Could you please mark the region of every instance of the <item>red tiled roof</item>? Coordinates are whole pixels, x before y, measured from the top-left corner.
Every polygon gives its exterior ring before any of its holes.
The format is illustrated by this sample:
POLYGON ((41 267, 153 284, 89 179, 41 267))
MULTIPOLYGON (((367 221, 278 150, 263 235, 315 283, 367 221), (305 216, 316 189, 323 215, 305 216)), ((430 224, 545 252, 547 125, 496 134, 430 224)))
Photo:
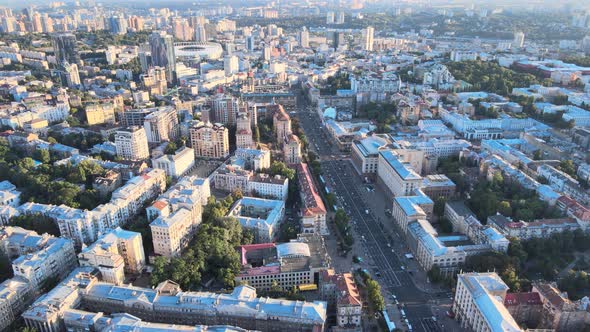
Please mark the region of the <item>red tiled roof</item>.
POLYGON ((302 212, 304 216, 312 216, 318 214, 325 214, 326 210, 323 202, 313 181, 308 165, 304 163, 296 164, 296 169, 298 177, 299 184, 299 188, 302 195, 303 200, 302 212))
POLYGON ((539 293, 535 292, 528 292, 526 293, 507 293, 504 301, 504 305, 508 307, 508 306, 527 305, 541 305, 542 303, 539 293))

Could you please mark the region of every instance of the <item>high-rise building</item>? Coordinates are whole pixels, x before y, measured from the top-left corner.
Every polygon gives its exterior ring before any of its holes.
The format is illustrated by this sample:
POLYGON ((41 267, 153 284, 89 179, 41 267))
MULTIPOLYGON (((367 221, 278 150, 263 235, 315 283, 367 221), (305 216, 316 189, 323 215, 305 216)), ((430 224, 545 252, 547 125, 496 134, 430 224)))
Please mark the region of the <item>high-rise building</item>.
POLYGON ((66 62, 72 64, 80 64, 80 59, 77 48, 77 43, 75 35, 70 33, 61 33, 53 36, 52 41, 56 59, 59 66, 66 62))
POLYGON ((167 107, 161 107, 149 114, 145 116, 143 125, 145 130, 148 142, 153 143, 159 143, 163 141, 173 141, 178 137, 179 129, 179 123, 177 113, 174 107, 169 106, 167 107))
POLYGON ((15 32, 17 26, 15 17, 11 16, 7 16, 2 18, 2 31, 5 33, 10 33, 15 32))
POLYGON ((195 27, 195 40, 198 42, 206 42, 207 40, 207 35, 206 30, 204 24, 200 24, 195 27))
POLYGON ((189 129, 190 139, 192 147, 195 152, 195 157, 215 158, 217 159, 226 158, 229 154, 229 132, 227 128, 221 124, 217 123, 214 124, 209 122, 206 123, 200 122, 189 129))
POLYGON ((237 117, 236 136, 236 145, 238 149, 249 149, 254 147, 254 142, 252 136, 251 121, 247 112, 240 112, 237 117))
POLYGON ((226 76, 230 76, 234 74, 239 72, 239 60, 237 56, 233 55, 231 56, 229 55, 224 58, 224 66, 225 74, 226 76))
POLYGON ((293 134, 291 134, 286 137, 283 148, 284 160, 286 164, 297 164, 302 162, 301 142, 297 136, 293 134))
POLYGON ((111 33, 121 35, 127 33, 128 24, 124 17, 120 16, 111 16, 108 21, 109 25, 109 29, 111 33))
POLYGON ((36 12, 37 13, 33 13, 31 19, 32 27, 32 32, 37 33, 42 33, 43 31, 41 19, 41 15, 40 14, 36 12))
POLYGON ((277 142, 280 144, 284 143, 285 138, 292 133, 291 128, 291 121, 289 116, 284 110, 282 106, 280 106, 273 116, 273 125, 276 135, 277 142))
POLYGON ((328 11, 326 17, 326 24, 334 24, 335 22, 335 13, 332 11, 328 11))
POLYGON ((144 27, 144 21, 142 17, 138 16, 131 16, 128 21, 129 25, 129 26, 132 30, 136 32, 139 31, 143 31, 144 27))
POLYGON ((514 33, 514 41, 513 39, 514 47, 517 48, 521 48, 524 46, 525 34, 521 31, 514 33))
POLYGON ((269 46, 265 46, 263 50, 263 59, 266 61, 270 61, 272 52, 272 48, 269 46))
POLYGON ((146 132, 143 127, 132 126, 126 128, 117 130, 115 134, 115 141, 117 156, 127 160, 143 160, 149 158, 149 150, 146 132))
POLYGON ((254 50, 254 38, 253 36, 250 36, 246 37, 246 48, 249 52, 253 52, 254 50))
POLYGON ((195 39, 195 33, 194 29, 190 27, 189 23, 184 19, 175 19, 173 23, 173 31, 174 37, 180 40, 187 41, 195 39))
POLYGON ((152 61, 151 52, 147 51, 143 51, 138 54, 141 67, 142 71, 142 73, 147 73, 152 64, 152 61))
POLYGON ((160 66, 165 68, 167 81, 171 83, 175 81, 175 72, 176 62, 174 48, 173 37, 163 32, 153 32, 150 36, 149 41, 151 49, 152 63, 155 66, 160 66))
POLYGON ((300 31, 299 36, 299 45, 303 48, 309 48, 309 31, 304 27, 302 31, 300 31))
POLYGON ((232 126, 236 125, 237 116, 239 112, 248 112, 251 120, 255 117, 255 109, 253 109, 245 102, 238 98, 232 96, 219 94, 211 102, 211 113, 208 120, 218 122, 228 126, 232 126))
POLYGON ((91 245, 83 249, 78 255, 78 259, 81 266, 92 266, 97 268, 101 273, 102 280, 116 284, 121 284, 124 282, 125 272, 136 274, 141 272, 146 263, 141 234, 134 232, 121 229, 117 227, 101 237, 91 245))
POLYGON ((344 12, 338 12, 335 23, 338 24, 344 24, 345 20, 345 16, 344 12))
POLYGON ((41 18, 41 22, 43 30, 43 32, 48 33, 53 33, 54 29, 53 24, 54 26, 54 22, 52 18, 47 15, 49 14, 44 14, 41 18))
POLYGON ((61 73, 62 79, 62 84, 68 87, 75 87, 80 85, 81 83, 79 74, 78 67, 75 63, 63 63, 61 67, 62 67, 61 73))
POLYGON ((371 51, 373 50, 374 36, 374 28, 370 26, 363 30, 363 49, 367 51, 371 51))

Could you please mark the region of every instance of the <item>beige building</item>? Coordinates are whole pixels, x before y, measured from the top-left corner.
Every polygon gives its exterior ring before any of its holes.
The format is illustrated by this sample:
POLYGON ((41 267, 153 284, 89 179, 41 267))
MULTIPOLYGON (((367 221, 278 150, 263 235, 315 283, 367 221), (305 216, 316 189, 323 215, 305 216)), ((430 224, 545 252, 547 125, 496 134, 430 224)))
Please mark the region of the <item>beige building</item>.
POLYGON ((523 331, 510 314, 504 305, 504 300, 507 293, 508 287, 495 272, 490 272, 486 273, 467 273, 459 274, 457 284, 454 302, 452 309, 456 316, 455 317, 460 323, 461 327, 476 332, 491 332, 495 331, 514 332, 518 332, 523 331))
POLYGON ((279 108, 275 112, 273 116, 273 125, 276 135, 277 142, 280 144, 284 141, 285 137, 286 137, 292 133, 291 128, 291 121, 289 115, 284 111, 283 107, 279 105, 279 108))
POLYGON ((293 134, 289 134, 285 139, 284 143, 283 148, 284 159, 286 164, 297 164, 302 162, 301 142, 297 136, 293 134))
POLYGON ((206 204, 207 200, 210 195, 210 189, 208 179, 202 179, 191 176, 181 178, 177 184, 172 187, 158 198, 152 205, 146 209, 147 216, 150 223, 155 254, 169 258, 179 256, 181 252, 189 243, 201 220, 202 206, 206 204))
POLYGON ((251 121, 249 117, 248 113, 244 112, 239 113, 237 118, 236 135, 236 145, 238 149, 250 149, 256 147, 252 136, 251 121))
POLYGON ((319 288, 320 298, 327 301, 328 307, 328 313, 336 312, 336 317, 337 327, 333 327, 333 331, 361 331, 362 305, 362 300, 353 276, 351 273, 346 273, 336 274, 333 269, 321 271, 319 281, 319 288))
POLYGON ((179 123, 177 113, 175 108, 170 106, 163 107, 157 108, 152 112, 145 116, 143 126, 145 130, 148 142, 153 143, 159 143, 163 141, 173 141, 179 136, 179 123))
POLYGON ((116 284, 122 284, 124 281, 124 272, 135 274, 141 273, 146 263, 141 234, 136 232, 127 231, 120 228, 116 228, 103 236, 91 245, 85 248, 78 255, 78 259, 81 266, 92 266, 97 268, 101 273, 103 280, 116 284))
POLYGON ((90 105, 86 106, 85 113, 86 113, 87 123, 90 125, 102 124, 107 123, 111 124, 115 123, 115 106, 111 103, 107 103, 103 104, 98 104, 90 105))
POLYGON ((143 160, 149 158, 149 150, 147 138, 144 128, 133 126, 123 129, 117 130, 115 134, 115 141, 117 156, 127 160, 143 160))
POLYGON ((229 155, 229 131, 224 125, 217 123, 213 124, 209 122, 200 122, 189 129, 190 139, 192 147, 195 153, 195 157, 210 158, 220 159, 225 158, 229 155))
POLYGON ((194 166, 195 156, 194 149, 186 147, 182 147, 176 151, 174 155, 164 155, 158 158, 152 160, 152 165, 154 168, 163 169, 166 173, 166 175, 175 178, 182 176, 194 166))

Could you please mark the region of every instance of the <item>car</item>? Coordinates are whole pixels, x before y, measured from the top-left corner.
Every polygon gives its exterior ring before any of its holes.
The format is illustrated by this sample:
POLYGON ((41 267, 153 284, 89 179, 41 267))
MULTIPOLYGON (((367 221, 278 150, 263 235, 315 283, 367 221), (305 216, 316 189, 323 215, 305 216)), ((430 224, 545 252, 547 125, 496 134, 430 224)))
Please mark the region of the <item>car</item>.
POLYGON ((405 267, 403 266, 400 267, 402 268, 400 269, 405 270, 405 267))
POLYGON ((391 248, 391 244, 389 242, 387 245, 388 248, 391 248))

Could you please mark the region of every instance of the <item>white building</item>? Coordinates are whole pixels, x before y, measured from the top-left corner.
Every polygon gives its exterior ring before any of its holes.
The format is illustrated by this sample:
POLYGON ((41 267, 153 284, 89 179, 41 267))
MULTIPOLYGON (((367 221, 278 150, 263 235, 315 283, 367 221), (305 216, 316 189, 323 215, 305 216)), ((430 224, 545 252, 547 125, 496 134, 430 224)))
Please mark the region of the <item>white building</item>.
POLYGON ((374 28, 370 26, 365 29, 364 29, 362 33, 363 41, 363 49, 366 51, 373 51, 374 37, 374 28))
POLYGON ((266 243, 275 241, 275 237, 278 232, 280 223, 284 217, 285 207, 284 201, 280 200, 273 200, 250 197, 245 197, 235 202, 226 216, 234 217, 239 221, 243 228, 253 230, 255 243, 266 243))
POLYGON ((164 155, 158 158, 152 160, 152 166, 155 168, 164 170, 166 173, 166 175, 175 178, 179 178, 192 168, 193 168, 195 160, 194 150, 185 146, 179 149, 172 155, 164 155))
POLYGON ((388 150, 379 152, 377 172, 378 177, 394 196, 410 196, 419 188, 422 182, 422 177, 407 164, 402 162, 399 156, 392 151, 388 150))
POLYGON ((77 264, 73 243, 70 239, 61 238, 52 238, 48 241, 48 245, 39 251, 31 254, 21 256, 13 261, 12 265, 14 276, 23 278, 29 281, 32 288, 37 291, 41 290, 44 282, 54 277, 59 280, 69 273, 77 264))
POLYGON ((510 314, 504 304, 504 299, 509 288, 495 272, 490 272, 486 273, 467 273, 459 274, 458 278, 453 306, 453 310, 455 317, 459 322, 462 327, 475 332, 518 332, 522 331, 514 319, 510 314))
POLYGON ((279 175, 271 176, 267 174, 259 173, 261 174, 257 174, 251 178, 248 183, 248 193, 257 197, 269 198, 286 201, 288 194, 288 190, 289 180, 285 177, 279 175))
POLYGON ((149 158, 149 151, 148 142, 145 129, 140 127, 134 126, 118 130, 115 133, 115 141, 117 156, 129 160, 143 160, 149 158))
POLYGON ((21 192, 17 190, 15 186, 10 182, 6 180, 0 182, 0 205, 5 205, 17 208, 20 204, 20 200, 21 192))
POLYGON ((202 207, 206 204, 210 194, 210 189, 208 180, 190 176, 181 178, 177 184, 172 187, 158 198, 152 205, 146 209, 147 216, 150 223, 155 254, 170 258, 179 256, 181 252, 188 244, 201 221, 202 207))
POLYGON ((237 148, 234 156, 244 161, 245 168, 250 170, 257 171, 270 168, 271 164, 271 154, 269 150, 247 149, 243 149, 237 148))

